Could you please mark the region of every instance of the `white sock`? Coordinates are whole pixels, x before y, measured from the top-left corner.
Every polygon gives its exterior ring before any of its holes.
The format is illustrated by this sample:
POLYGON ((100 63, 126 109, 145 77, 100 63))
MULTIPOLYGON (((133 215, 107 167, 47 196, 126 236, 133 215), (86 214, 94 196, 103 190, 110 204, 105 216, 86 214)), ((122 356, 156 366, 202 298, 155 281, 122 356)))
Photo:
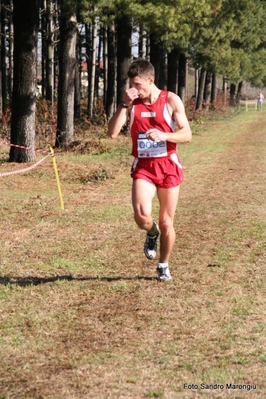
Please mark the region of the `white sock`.
POLYGON ((168 262, 164 263, 162 263, 158 262, 157 267, 159 268, 163 268, 168 267, 168 262))

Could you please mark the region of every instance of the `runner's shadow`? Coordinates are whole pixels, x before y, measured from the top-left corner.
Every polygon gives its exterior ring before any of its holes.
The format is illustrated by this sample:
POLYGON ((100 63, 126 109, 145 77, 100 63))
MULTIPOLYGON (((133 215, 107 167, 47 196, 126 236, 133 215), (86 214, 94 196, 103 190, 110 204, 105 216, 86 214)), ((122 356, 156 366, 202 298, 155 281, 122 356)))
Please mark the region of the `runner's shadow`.
POLYGON ((0 277, 0 284, 5 285, 17 285, 22 287, 31 286, 31 285, 35 286, 47 283, 61 281, 63 280, 68 281, 103 281, 110 282, 124 280, 131 280, 129 281, 138 280, 147 280, 149 281, 158 279, 156 277, 140 276, 129 277, 117 276, 112 277, 104 276, 100 277, 96 276, 88 276, 74 277, 71 275, 59 275, 61 276, 43 277, 44 278, 31 276, 25 277, 12 277, 8 276, 0 277))

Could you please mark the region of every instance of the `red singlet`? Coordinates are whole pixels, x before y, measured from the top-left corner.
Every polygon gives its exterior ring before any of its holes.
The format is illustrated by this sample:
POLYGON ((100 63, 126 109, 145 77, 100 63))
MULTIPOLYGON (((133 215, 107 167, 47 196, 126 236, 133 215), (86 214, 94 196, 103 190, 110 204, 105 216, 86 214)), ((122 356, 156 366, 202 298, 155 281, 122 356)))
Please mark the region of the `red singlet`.
POLYGON ((130 121, 130 126, 132 142, 132 155, 136 158, 132 166, 131 175, 134 179, 143 179, 159 187, 166 188, 174 187, 180 185, 183 180, 183 175, 182 166, 176 152, 176 144, 165 141, 158 142, 150 140, 146 137, 146 131, 152 128, 155 128, 163 132, 173 132, 175 129, 175 123, 170 114, 168 108, 168 91, 162 91, 154 104, 144 104, 141 99, 134 100, 131 112, 130 121))

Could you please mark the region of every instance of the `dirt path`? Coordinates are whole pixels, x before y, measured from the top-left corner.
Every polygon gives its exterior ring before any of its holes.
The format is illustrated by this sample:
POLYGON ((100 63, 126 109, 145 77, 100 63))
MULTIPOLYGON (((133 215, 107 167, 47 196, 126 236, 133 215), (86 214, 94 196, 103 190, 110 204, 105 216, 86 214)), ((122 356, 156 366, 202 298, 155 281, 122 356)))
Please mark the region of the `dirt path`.
MULTIPOLYGON (((189 213, 188 217, 194 225, 194 232, 198 237, 202 235, 205 247, 214 247, 221 242, 223 238, 230 229, 242 230, 244 234, 245 225, 258 215, 262 218, 266 211, 265 202, 266 196, 263 187, 265 181, 266 163, 265 157, 266 153, 266 124, 262 113, 257 121, 238 125, 238 133, 232 132, 232 138, 226 138, 227 144, 225 148, 217 152, 210 161, 205 162, 206 153, 201 154, 202 158, 197 160, 198 170, 193 157, 187 166, 188 171, 182 194, 185 201, 182 207, 184 211, 188 202, 189 213)), ((187 220, 182 218, 183 230, 191 227, 187 220)), ((211 133, 212 128, 208 127, 209 133, 202 136, 205 142, 211 133)), ((201 252, 201 240, 195 240, 198 245, 197 251, 201 252)), ((216 124, 212 129, 218 129, 224 124, 216 124)), ((214 255, 209 263, 216 263, 214 255)), ((229 120, 227 128, 231 129, 229 120)), ((234 129, 235 124, 233 119, 232 124, 234 129)), ((232 242, 226 244, 231 247, 232 242)))
MULTIPOLYGON (((218 392, 192 391, 184 388, 184 384, 249 384, 256 384, 256 390, 247 393, 246 397, 262 398, 265 391, 264 358, 266 344, 265 333, 266 320, 264 307, 265 301, 264 265, 265 261, 265 217, 266 129, 264 125, 264 115, 260 114, 256 121, 241 123, 241 117, 207 127, 207 131, 195 138, 194 143, 184 157, 186 180, 183 187, 176 220, 177 239, 171 262, 171 268, 174 279, 173 284, 166 286, 152 281, 155 266, 141 257, 143 233, 136 231, 132 239, 132 222, 127 225, 122 222, 121 235, 116 235, 116 251, 114 256, 122 261, 117 263, 116 272, 122 277, 116 284, 116 292, 108 295, 110 306, 106 308, 106 297, 102 297, 103 303, 97 298, 97 318, 105 326, 101 335, 97 334, 97 343, 103 351, 108 345, 114 358, 106 364, 105 387, 103 397, 118 398, 134 398, 163 397, 168 399, 185 398, 241 398, 244 391, 224 389, 218 392), (119 381, 120 388, 114 389, 114 380, 119 381), (124 262, 125 252, 128 258, 124 262)), ((102 377, 94 368, 94 377, 98 383, 98 390, 94 389, 94 397, 100 397, 103 392, 102 377)))

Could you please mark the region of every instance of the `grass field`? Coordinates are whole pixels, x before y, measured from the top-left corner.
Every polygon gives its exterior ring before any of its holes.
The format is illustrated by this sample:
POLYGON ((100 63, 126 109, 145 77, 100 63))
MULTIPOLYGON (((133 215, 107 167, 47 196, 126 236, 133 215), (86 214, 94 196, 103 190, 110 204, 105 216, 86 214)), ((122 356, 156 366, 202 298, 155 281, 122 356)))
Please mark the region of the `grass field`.
MULTIPOLYGON (((135 226, 132 213, 130 168, 131 162, 129 137, 121 136, 116 141, 107 139, 102 131, 98 138, 87 133, 69 153, 58 153, 56 157, 65 209, 61 210, 51 157, 30 172, 0 177, 1 204, 0 246, 0 399, 142 399, 149 398, 182 399, 199 398, 262 399, 266 397, 266 286, 265 273, 266 251, 266 209, 265 202, 266 150, 266 112, 241 112, 226 118, 214 118, 200 124, 193 123, 193 143, 178 147, 185 174, 175 221, 177 237, 170 264, 173 282, 160 284, 155 277, 156 261, 148 261, 143 254, 144 233, 135 226)), ((6 162, 9 148, 0 145, 0 173, 16 170, 26 166, 6 162)), ((154 217, 158 216, 158 202, 154 200, 154 217)))

